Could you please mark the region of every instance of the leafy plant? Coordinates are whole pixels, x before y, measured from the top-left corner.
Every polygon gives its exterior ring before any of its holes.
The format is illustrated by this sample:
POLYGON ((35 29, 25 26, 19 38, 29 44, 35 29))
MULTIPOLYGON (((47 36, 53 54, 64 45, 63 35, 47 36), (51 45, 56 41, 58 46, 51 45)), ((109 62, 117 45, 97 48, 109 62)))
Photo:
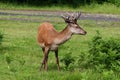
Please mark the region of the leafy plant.
POLYGON ((71 55, 70 51, 69 53, 65 54, 63 58, 61 59, 61 63, 62 61, 65 66, 65 68, 67 71, 70 67, 71 69, 70 64, 74 63, 75 60, 74 59, 71 55))
POLYGON ((117 66, 120 66, 119 62, 120 64, 120 45, 119 41, 115 39, 103 40, 101 35, 100 35, 98 31, 97 34, 93 39, 91 44, 90 45, 90 49, 89 51, 91 58, 90 62, 96 69, 99 68, 97 69, 101 68, 106 69, 120 70, 120 68, 118 69, 117 66))
POLYGON ((81 69, 86 68, 88 67, 88 65, 90 58, 88 53, 81 52, 81 53, 78 57, 78 61, 77 61, 79 68, 83 68, 81 69))
POLYGON ((89 48, 88 53, 90 54, 85 54, 85 53, 80 55, 78 62, 80 66, 87 67, 85 68, 90 67, 91 67, 95 69, 96 70, 101 71, 105 69, 109 70, 113 70, 120 71, 120 40, 116 39, 112 39, 112 38, 108 40, 104 40, 100 34, 98 30, 97 32, 97 35, 93 37, 92 41, 89 45, 89 48))

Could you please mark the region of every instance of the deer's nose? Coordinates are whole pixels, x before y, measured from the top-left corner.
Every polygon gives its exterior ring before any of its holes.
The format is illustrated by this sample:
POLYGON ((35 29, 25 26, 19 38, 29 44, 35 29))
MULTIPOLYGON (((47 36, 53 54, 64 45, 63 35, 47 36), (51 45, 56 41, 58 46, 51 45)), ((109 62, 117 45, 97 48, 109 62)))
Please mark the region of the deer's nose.
POLYGON ((82 34, 82 35, 86 35, 87 33, 85 30, 82 34))
POLYGON ((84 34, 86 35, 87 33, 85 30, 84 34))

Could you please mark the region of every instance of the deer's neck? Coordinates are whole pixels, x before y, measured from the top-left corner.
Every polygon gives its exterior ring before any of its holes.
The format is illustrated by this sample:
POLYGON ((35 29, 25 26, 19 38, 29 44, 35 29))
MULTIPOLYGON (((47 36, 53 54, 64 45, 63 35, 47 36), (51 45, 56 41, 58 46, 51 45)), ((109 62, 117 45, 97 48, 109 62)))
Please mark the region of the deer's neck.
POLYGON ((72 34, 72 33, 69 29, 69 27, 66 27, 63 31, 59 32, 57 36, 56 37, 54 42, 59 45, 65 42, 71 38, 72 34))

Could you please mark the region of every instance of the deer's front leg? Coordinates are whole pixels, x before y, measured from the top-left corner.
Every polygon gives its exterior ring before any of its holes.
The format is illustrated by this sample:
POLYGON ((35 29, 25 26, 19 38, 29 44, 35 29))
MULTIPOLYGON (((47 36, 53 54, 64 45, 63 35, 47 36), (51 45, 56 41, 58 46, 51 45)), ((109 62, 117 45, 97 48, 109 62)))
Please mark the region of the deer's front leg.
POLYGON ((59 71, 60 69, 59 62, 58 53, 58 49, 54 51, 56 52, 55 53, 56 61, 58 69, 59 71))

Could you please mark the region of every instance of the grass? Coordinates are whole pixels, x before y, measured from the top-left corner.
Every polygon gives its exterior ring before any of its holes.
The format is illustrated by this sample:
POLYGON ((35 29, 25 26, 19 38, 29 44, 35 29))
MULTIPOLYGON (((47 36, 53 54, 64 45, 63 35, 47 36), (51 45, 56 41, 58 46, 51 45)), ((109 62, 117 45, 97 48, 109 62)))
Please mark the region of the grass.
POLYGON ((17 10, 15 9, 24 10, 45 10, 60 11, 79 11, 91 13, 91 12, 94 13, 100 13, 115 14, 120 14, 120 7, 117 7, 116 5, 108 3, 100 4, 94 4, 82 6, 80 6, 76 8, 74 8, 64 5, 60 6, 62 5, 58 5, 46 6, 37 6, 39 7, 35 6, 25 5, 21 5, 6 3, 0 3, 0 9, 5 10, 7 9, 12 10, 17 10))
MULTIPOLYGON (((44 72, 44 71, 39 72, 39 67, 41 63, 43 56, 42 50, 41 49, 38 45, 36 39, 38 26, 39 26, 41 22, 37 22, 15 21, 4 20, 0 20, 0 30, 5 33, 4 37, 4 41, 2 44, 3 47, 2 48, 0 52, 0 80, 57 80, 55 79, 60 80, 119 80, 120 78, 120 73, 119 73, 112 71, 105 71, 100 73, 96 71, 89 69, 82 69, 76 68, 74 72, 66 71, 64 70, 64 66, 61 62, 60 64, 61 68, 61 72, 57 71, 57 67, 55 63, 55 57, 52 51, 49 55, 48 66, 48 72, 44 72)), ((104 39, 107 39, 111 37, 114 38, 118 38, 120 35, 120 26, 119 28, 120 23, 118 22, 109 22, 84 20, 81 20, 77 22, 87 31, 87 35, 84 36, 80 35, 76 35, 72 36, 72 39, 71 39, 66 43, 60 46, 59 51, 59 58, 61 59, 68 51, 69 50, 68 47, 71 49, 72 53, 73 56, 78 57, 81 52, 85 52, 86 53, 88 49, 88 42, 90 42, 92 38, 96 33, 96 30, 99 30, 104 39)), ((66 24, 59 19, 57 19, 57 20, 61 21, 56 23, 56 18, 52 17, 48 18, 51 19, 55 22, 52 22, 57 30, 60 31, 63 29, 66 24)), ((31 17, 31 19, 37 19, 38 17, 31 17)), ((8 19, 10 18, 12 17, 8 17, 8 19)), ((41 16, 39 17, 40 19, 41 17, 41 16)))

